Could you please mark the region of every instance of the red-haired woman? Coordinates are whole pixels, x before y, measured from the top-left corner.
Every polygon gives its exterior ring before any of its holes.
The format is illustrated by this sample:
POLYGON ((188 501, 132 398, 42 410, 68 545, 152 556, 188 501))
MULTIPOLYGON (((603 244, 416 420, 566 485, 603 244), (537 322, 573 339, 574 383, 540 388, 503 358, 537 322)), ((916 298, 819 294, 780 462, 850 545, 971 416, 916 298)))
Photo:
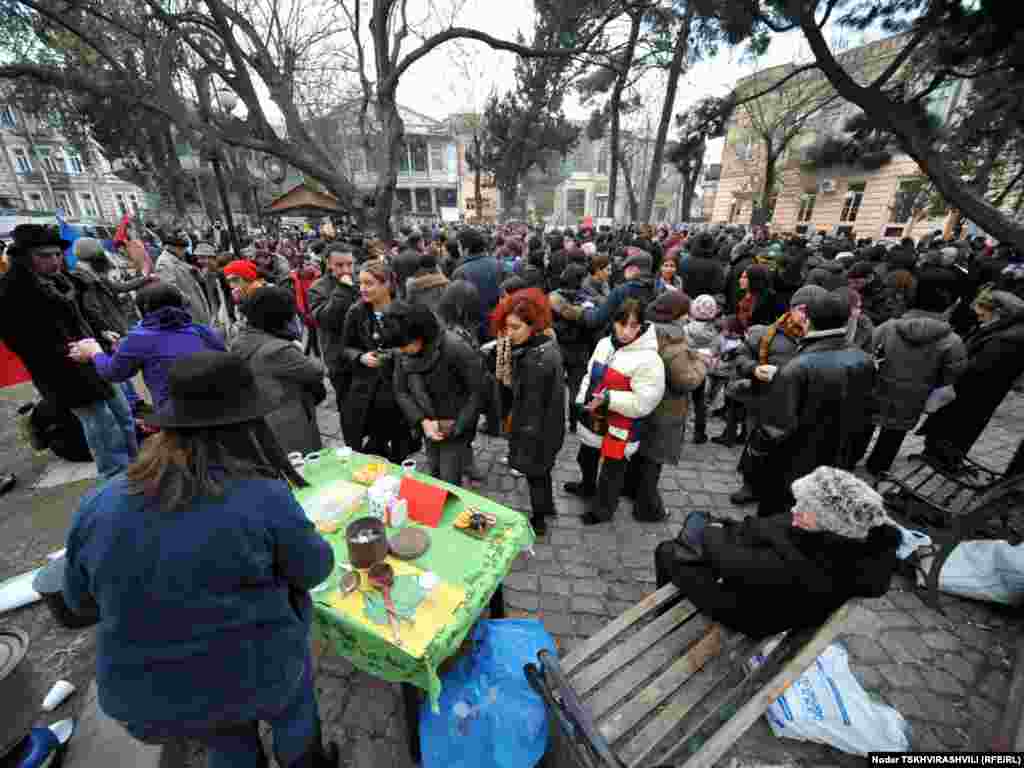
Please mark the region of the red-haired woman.
POLYGON ((492 315, 492 327, 496 340, 496 375, 499 382, 511 392, 510 409, 507 415, 510 466, 524 474, 528 482, 531 506, 531 524, 538 535, 546 533, 546 517, 555 515, 551 471, 565 438, 565 393, 563 364, 557 342, 545 332, 552 324, 551 309, 545 294, 537 288, 519 290, 503 298, 492 315))

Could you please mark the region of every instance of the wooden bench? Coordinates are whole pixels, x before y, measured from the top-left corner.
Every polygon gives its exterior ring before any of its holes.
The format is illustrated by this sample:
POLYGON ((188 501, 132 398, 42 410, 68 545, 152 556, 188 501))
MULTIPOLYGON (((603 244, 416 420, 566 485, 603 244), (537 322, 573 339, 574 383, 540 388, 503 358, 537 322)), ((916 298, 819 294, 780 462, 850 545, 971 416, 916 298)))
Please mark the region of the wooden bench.
POLYGON ((876 485, 894 518, 908 526, 923 525, 933 540, 934 549, 924 579, 922 598, 934 610, 944 613, 938 598, 938 584, 942 567, 960 542, 976 539, 1004 539, 1014 545, 1024 541, 1024 474, 1007 476, 968 459, 955 468, 944 467, 921 455, 911 457, 911 465, 901 474, 883 474, 876 485))
POLYGON ((673 585, 666 585, 625 612, 561 661, 543 651, 536 664, 527 665, 525 674, 544 699, 553 725, 551 746, 545 759, 549 768, 630 768, 668 764, 695 768, 713 765, 789 685, 813 663, 842 629, 850 607, 843 605, 820 627, 787 633, 762 665, 752 669, 747 663, 761 644, 706 619, 673 585))

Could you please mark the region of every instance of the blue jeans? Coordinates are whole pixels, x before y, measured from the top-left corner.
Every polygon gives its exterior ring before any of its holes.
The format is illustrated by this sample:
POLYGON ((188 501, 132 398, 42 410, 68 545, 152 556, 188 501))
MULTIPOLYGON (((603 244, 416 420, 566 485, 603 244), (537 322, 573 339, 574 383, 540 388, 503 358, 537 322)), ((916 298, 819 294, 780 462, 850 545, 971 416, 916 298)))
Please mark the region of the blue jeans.
POLYGON ((97 401, 88 405, 71 409, 82 425, 86 441, 97 465, 97 469, 101 478, 107 479, 124 470, 135 459, 138 449, 134 419, 123 391, 118 387, 114 387, 114 395, 110 399, 97 401))

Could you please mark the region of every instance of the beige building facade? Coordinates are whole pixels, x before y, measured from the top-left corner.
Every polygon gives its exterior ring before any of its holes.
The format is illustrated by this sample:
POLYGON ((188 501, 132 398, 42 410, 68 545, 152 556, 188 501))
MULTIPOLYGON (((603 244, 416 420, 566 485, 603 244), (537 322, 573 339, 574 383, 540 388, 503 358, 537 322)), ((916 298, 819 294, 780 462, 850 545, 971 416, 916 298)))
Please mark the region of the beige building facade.
MULTIPOLYGON (((822 137, 839 132, 847 120, 859 111, 854 105, 839 100, 817 114, 788 148, 778 163, 776 193, 769 197, 765 212, 772 230, 783 233, 811 234, 822 231, 831 234, 850 234, 857 238, 916 238, 942 226, 942 218, 932 219, 913 216, 913 203, 926 179, 917 164, 905 154, 893 151, 890 161, 873 170, 855 167, 810 168, 806 163, 806 150, 822 137)), ((764 149, 752 129, 749 114, 740 107, 729 126, 721 160, 721 173, 713 203, 705 212, 711 222, 750 224, 764 175, 764 149)), ((902 37, 897 36, 846 52, 839 59, 858 60, 868 67, 886 62, 902 46, 902 37)), ((929 108, 945 121, 963 95, 956 87, 939 94, 929 108)), ((759 78, 772 77, 772 69, 752 77, 759 78)), ((785 75, 785 68, 779 67, 777 77, 785 75)), ((742 89, 745 80, 736 85, 742 89)))

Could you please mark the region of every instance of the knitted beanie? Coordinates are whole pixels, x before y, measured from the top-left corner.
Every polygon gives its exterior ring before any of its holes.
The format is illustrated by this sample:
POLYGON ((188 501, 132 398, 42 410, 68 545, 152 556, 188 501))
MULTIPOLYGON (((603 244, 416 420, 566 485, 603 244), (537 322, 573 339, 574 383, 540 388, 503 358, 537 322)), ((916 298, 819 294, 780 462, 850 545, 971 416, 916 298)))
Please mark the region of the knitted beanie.
POLYGON ((791 488, 796 501, 796 508, 802 511, 812 512, 816 514, 818 528, 851 539, 864 540, 872 528, 889 522, 881 496, 869 485, 849 472, 831 467, 823 466, 793 482, 791 488))
POLYGON ((709 321, 715 319, 719 312, 718 304, 715 298, 708 294, 701 294, 692 301, 690 307, 690 317, 698 321, 709 321))
POLYGON ((790 307, 794 307, 811 304, 817 299, 824 297, 829 292, 818 284, 807 284, 796 290, 793 294, 790 303, 790 307))

